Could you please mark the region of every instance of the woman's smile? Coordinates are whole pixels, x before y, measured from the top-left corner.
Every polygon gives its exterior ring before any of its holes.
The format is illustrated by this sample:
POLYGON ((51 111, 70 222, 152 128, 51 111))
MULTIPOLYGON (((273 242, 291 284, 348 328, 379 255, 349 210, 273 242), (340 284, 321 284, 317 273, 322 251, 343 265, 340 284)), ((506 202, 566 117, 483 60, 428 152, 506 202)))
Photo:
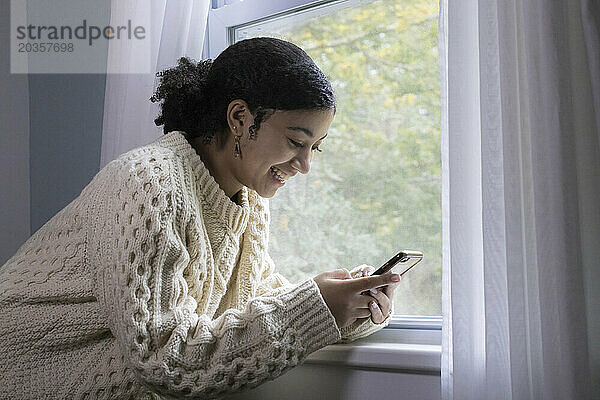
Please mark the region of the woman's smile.
POLYGON ((293 173, 286 172, 282 169, 276 166, 271 166, 269 170, 269 175, 272 179, 276 185, 281 186, 285 185, 285 182, 297 174, 298 171, 296 169, 293 173))
POLYGON ((289 179, 289 176, 286 176, 281 170, 274 166, 272 166, 269 171, 270 176, 275 184, 279 185, 280 186, 284 186, 285 184, 286 179, 289 179))

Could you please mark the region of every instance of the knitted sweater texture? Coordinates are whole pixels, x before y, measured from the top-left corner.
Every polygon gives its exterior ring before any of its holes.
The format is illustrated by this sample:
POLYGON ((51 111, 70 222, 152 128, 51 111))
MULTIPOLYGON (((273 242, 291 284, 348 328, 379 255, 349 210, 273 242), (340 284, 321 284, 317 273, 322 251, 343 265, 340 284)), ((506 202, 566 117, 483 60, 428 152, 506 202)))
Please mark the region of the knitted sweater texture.
POLYGON ((354 341, 386 326, 390 319, 377 326, 369 318, 339 330, 313 279, 293 285, 276 272, 268 252, 269 202, 245 186, 240 193, 239 205, 231 201, 210 174, 181 131, 172 131, 151 143, 129 151, 106 165, 74 200, 36 231, 0 269, 0 399, 109 399, 154 397, 207 399, 253 387, 277 377, 303 361, 311 353, 332 343, 354 341))

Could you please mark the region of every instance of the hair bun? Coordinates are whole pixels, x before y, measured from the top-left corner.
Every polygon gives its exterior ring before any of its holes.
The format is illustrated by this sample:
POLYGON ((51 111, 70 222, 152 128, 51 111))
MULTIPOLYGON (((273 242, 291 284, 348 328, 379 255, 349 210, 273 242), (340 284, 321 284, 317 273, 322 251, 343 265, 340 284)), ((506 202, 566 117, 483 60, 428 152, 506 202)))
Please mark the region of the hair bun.
POLYGON ((198 62, 196 66, 197 69, 199 74, 204 77, 207 76, 211 68, 213 63, 213 59, 206 59, 198 62))

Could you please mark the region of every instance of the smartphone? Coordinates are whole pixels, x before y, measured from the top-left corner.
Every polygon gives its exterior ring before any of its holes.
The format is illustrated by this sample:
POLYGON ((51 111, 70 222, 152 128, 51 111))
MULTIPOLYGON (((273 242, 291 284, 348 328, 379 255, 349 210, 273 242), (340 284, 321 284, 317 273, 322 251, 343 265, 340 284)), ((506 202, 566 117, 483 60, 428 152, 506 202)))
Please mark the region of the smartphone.
MULTIPOLYGON (((389 271, 396 267, 393 272, 397 273, 401 276, 422 260, 423 256, 423 252, 408 250, 403 250, 391 258, 372 274, 370 275, 377 275, 384 274, 389 271), (395 266, 399 264, 398 268, 395 266)), ((365 291, 361 294, 369 295, 369 291, 365 291)), ((377 288, 380 289, 386 286, 384 286, 377 288)))
POLYGON ((422 260, 423 256, 423 252, 408 250, 403 250, 391 258, 371 275, 378 275, 383 274, 389 271, 394 268, 393 272, 398 274, 402 276, 415 265, 422 260))

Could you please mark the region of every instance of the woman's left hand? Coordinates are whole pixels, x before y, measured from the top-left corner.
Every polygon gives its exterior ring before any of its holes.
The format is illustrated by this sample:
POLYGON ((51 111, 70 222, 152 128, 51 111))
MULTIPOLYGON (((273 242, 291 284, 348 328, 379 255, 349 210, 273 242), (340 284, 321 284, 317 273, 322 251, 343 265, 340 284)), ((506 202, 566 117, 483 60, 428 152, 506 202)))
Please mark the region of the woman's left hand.
MULTIPOLYGON (((375 299, 369 303, 370 307, 372 323, 381 324, 389 315, 391 311, 391 307, 395 290, 400 282, 391 284, 379 289, 372 289, 370 295, 375 299)), ((351 271, 357 274, 352 276, 369 276, 376 270, 373 266, 367 265, 362 265, 351 271), (356 271, 360 271, 360 275, 356 272, 356 271)), ((391 274, 391 271, 386 272, 391 274)))

